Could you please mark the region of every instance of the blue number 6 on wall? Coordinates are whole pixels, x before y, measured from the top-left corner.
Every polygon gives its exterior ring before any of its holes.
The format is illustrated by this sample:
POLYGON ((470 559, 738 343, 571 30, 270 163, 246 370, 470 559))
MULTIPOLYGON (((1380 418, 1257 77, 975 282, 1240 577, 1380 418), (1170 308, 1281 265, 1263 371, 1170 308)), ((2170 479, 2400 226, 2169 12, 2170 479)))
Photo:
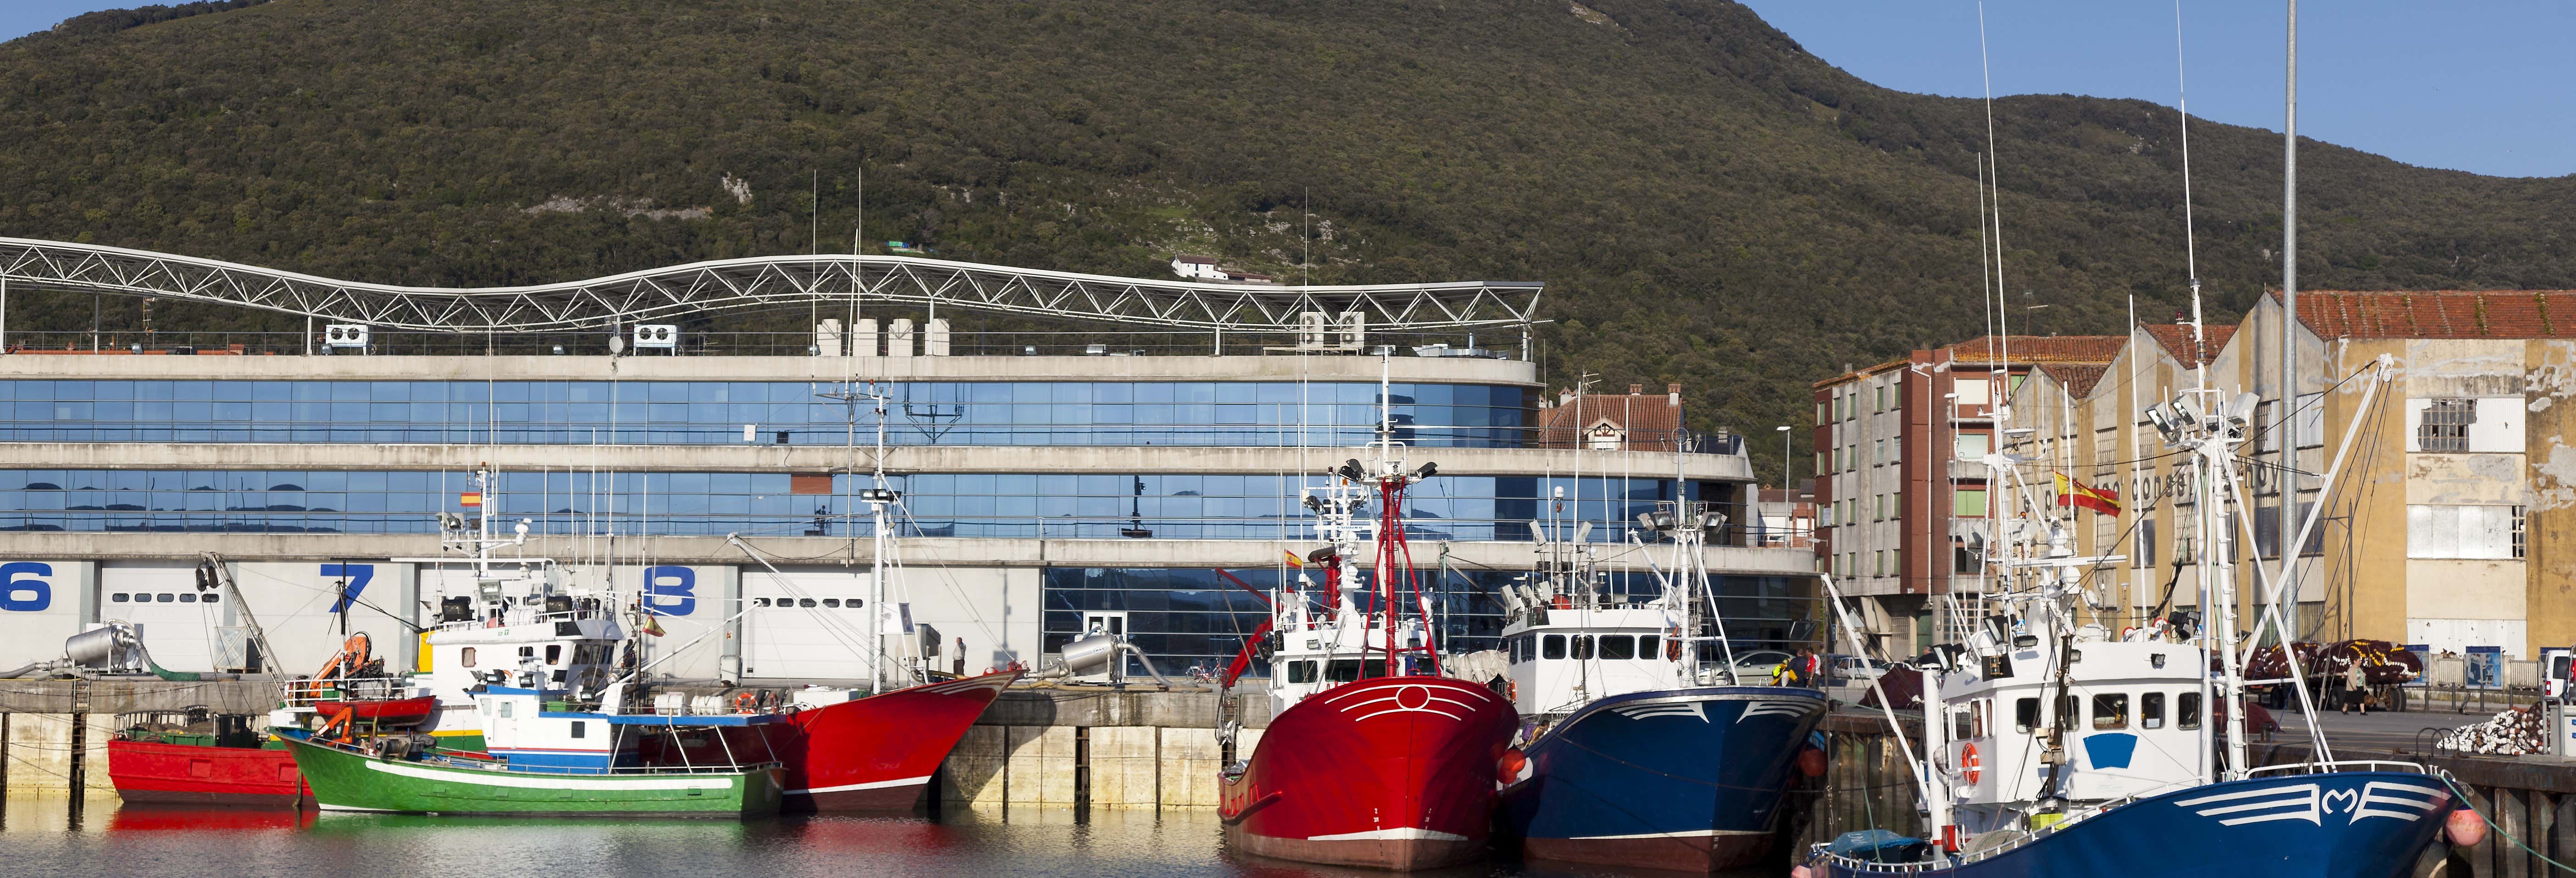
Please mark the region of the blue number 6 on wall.
POLYGON ((681 616, 693 615, 695 607, 694 583, 694 569, 684 566, 657 566, 647 568, 644 572, 645 610, 658 615, 681 616))
POLYGON ((0 611, 39 612, 49 608, 51 600, 50 582, 36 577, 50 577, 52 573, 51 565, 40 562, 12 562, 0 565, 0 611), (22 574, 29 574, 28 578, 20 578, 22 574))

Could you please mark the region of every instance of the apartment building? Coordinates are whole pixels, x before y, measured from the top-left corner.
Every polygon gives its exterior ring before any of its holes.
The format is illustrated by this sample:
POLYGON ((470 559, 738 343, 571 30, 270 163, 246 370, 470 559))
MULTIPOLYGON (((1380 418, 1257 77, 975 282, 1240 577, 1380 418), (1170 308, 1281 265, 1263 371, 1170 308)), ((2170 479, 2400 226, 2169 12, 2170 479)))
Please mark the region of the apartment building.
POLYGON ((1942 637, 1934 630, 1949 596, 1975 596, 1983 591, 1983 551, 1992 534, 1989 479, 1981 460, 1999 439, 1999 402, 2041 368, 2103 370, 2127 342, 2120 336, 1995 336, 1923 351, 1814 383, 1819 568, 1834 575, 1844 594, 1857 596, 1858 621, 1875 648, 1891 656, 1912 656, 1942 637))
MULTIPOLYGON (((2576 393, 2576 319, 2576 292, 2361 292, 2303 292, 2295 332, 2299 385, 2285 409, 2280 372, 2281 302, 2268 296, 2236 327, 2212 326, 2196 358, 2188 326, 2139 326, 2098 376, 2045 365, 2006 398, 2016 415, 2007 450, 2122 495, 2119 515, 2061 510, 2086 554, 2123 555, 2087 583, 2112 610, 2099 614, 2104 625, 2132 624, 2196 606, 2196 564, 2228 559, 2242 601, 2294 588, 2292 625, 2302 640, 2383 639, 2493 662, 2576 641, 2576 605, 2569 600, 2576 545, 2561 546, 2576 515, 2576 454, 2567 453, 2568 396, 2576 393), (2140 413, 2201 381, 2230 397, 2249 392, 2256 397, 2238 467, 2248 522, 2229 517, 2228 535, 2197 545, 2190 526, 2197 502, 2184 458, 2172 454, 2140 413), (2368 393, 2383 355, 2391 365, 2375 394, 2368 393), (2315 526, 2300 540, 2301 522, 2322 502, 2315 526), (2295 449, 2283 440, 2285 419, 2297 424, 2295 449), (2287 543, 2299 544, 2287 569, 2279 561, 2287 543)), ((2053 505, 2053 483, 2037 486, 2053 505)))

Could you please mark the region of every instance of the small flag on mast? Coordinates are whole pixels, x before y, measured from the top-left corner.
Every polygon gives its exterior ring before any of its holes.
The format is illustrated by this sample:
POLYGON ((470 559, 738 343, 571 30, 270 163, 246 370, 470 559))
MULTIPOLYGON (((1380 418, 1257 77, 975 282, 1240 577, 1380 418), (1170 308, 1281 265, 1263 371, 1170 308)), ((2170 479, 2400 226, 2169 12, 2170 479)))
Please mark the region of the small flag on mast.
POLYGON ((478 492, 464 492, 459 494, 459 505, 467 507, 478 507, 482 505, 482 494, 478 492))
POLYGON ((1302 568, 1305 562, 1299 555, 1292 551, 1282 550, 1285 557, 1285 563, 1292 568, 1302 568))
POLYGON ((2121 508, 2118 501, 2118 495, 2115 489, 2090 487, 2061 473, 2055 473, 2058 492, 2058 505, 2088 509, 2104 514, 2118 515, 2121 508))

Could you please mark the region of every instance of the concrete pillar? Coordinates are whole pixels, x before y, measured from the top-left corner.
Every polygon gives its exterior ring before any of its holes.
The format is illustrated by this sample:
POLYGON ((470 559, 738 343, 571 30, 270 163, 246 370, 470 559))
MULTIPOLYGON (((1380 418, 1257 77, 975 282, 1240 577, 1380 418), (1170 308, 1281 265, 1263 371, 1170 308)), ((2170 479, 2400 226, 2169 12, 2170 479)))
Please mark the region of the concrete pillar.
POLYGON ((114 806, 118 800, 109 768, 108 742, 114 738, 118 730, 117 714, 110 713, 89 713, 87 717, 83 758, 84 766, 83 777, 90 805, 114 806))
POLYGON ((913 321, 908 318, 897 318, 889 324, 886 341, 886 357, 910 357, 915 355, 914 341, 915 335, 913 321))
MULTIPOLYGON (((1219 804, 1218 781, 1221 769, 1221 749, 1214 729, 1184 728, 1163 728, 1158 730, 1161 736, 1160 769, 1163 807, 1211 807, 1219 804)), ((1256 735, 1258 730, 1244 730, 1246 735, 1256 735)))
POLYGON ((1011 804, 1071 805, 1075 803, 1075 728, 1067 726, 1030 727, 1008 726, 1006 741, 1009 782, 1005 800, 1011 804))
POLYGON ((1160 729, 1150 726, 1102 726, 1092 728, 1089 735, 1090 775, 1090 803, 1096 806, 1153 808, 1158 804, 1160 796, 1157 753, 1160 729))
MULTIPOLYGON (((30 791, 68 791, 71 768, 70 736, 72 715, 51 713, 12 713, 10 717, 7 746, 7 787, 12 794, 30 791)), ((104 763, 98 766, 98 772, 104 775, 104 763)))
POLYGON ((999 805, 1005 801, 1006 726, 970 726, 943 764, 940 798, 943 802, 979 805, 999 805))
POLYGON ((945 319, 931 319, 925 324, 922 356, 949 356, 951 351, 950 332, 950 323, 945 319))
POLYGON ((873 357, 878 355, 878 322, 873 318, 865 318, 854 321, 851 336, 851 356, 864 357, 873 357))

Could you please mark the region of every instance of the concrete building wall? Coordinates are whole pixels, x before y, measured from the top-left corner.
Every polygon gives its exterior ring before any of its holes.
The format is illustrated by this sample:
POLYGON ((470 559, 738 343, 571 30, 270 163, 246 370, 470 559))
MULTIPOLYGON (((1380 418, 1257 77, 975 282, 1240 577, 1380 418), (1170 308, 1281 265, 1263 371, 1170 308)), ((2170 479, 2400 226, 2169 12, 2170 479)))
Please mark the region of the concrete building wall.
POLYGON ((27 663, 61 658, 64 640, 90 627, 97 620, 95 562, 40 556, 0 557, 0 668, 14 668, 27 663))

